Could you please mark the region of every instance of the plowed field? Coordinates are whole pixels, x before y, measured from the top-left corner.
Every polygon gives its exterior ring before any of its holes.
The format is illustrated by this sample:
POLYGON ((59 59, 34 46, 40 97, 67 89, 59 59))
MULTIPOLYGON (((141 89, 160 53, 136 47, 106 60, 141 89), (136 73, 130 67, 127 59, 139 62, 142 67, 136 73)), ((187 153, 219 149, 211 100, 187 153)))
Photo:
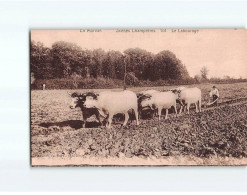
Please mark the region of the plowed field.
MULTIPOLYGON (((69 160, 75 158, 83 159, 77 165, 84 164, 88 164, 88 159, 100 160, 104 159, 125 160, 131 159, 143 161, 148 160, 148 165, 150 165, 157 160, 161 160, 157 165, 164 165, 168 164, 179 165, 185 165, 189 164, 198 165, 223 165, 227 164, 231 165, 236 163, 229 162, 232 158, 232 162, 246 161, 247 153, 247 83, 237 83, 235 84, 224 84, 216 85, 220 92, 219 107, 214 107, 202 108, 202 113, 196 113, 192 107, 190 115, 182 113, 176 118, 173 113, 169 114, 169 119, 165 120, 163 118, 159 125, 157 118, 142 119, 140 125, 136 126, 135 120, 131 123, 129 120, 127 127, 121 127, 122 121, 116 118, 112 128, 99 127, 93 116, 89 119, 86 128, 82 128, 82 114, 79 108, 72 110, 68 107, 71 100, 67 92, 72 92, 72 90, 61 90, 31 91, 31 157, 35 159, 65 159, 71 166, 74 162, 69 160), (179 159, 190 159, 191 163, 180 162, 179 159), (177 159, 168 162, 164 159, 177 159)), ((208 92, 211 88, 212 84, 187 86, 190 87, 196 86, 202 90, 202 104, 208 103, 209 99, 208 92)), ((165 87, 153 87, 153 89, 163 90, 175 87, 173 86, 165 87)), ((137 92, 146 88, 130 88, 130 90, 137 92)), ((130 161, 125 161, 129 165, 134 164, 130 161)), ((84 90, 76 90, 80 92, 84 92, 84 90)), ((103 90, 92 90, 97 92, 103 90)))

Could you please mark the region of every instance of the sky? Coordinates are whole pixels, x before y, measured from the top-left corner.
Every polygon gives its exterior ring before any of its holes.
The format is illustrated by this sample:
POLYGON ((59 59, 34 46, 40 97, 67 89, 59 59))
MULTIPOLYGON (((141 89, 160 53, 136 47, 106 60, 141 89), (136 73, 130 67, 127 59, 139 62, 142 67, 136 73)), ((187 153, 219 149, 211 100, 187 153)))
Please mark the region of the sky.
POLYGON ((220 77, 222 78, 226 75, 236 78, 242 77, 247 79, 247 31, 243 29, 141 29, 116 29, 114 30, 80 29, 78 30, 31 30, 31 40, 37 42, 42 42, 46 47, 51 47, 54 42, 63 41, 75 43, 83 49, 96 49, 101 48, 106 51, 113 50, 122 52, 129 48, 140 48, 156 54, 164 50, 170 50, 179 58, 186 67, 191 77, 193 77, 197 74, 200 74, 200 69, 205 65, 209 71, 209 78, 214 77, 220 77))

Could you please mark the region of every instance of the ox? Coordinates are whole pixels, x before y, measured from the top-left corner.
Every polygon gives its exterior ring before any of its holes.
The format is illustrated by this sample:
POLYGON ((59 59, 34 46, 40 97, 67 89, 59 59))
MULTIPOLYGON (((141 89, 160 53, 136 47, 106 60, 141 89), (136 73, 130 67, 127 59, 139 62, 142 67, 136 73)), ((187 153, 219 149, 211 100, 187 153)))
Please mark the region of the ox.
POLYGON ((71 109, 74 109, 78 107, 81 109, 83 118, 83 128, 85 128, 85 126, 87 118, 89 118, 93 115, 95 115, 97 119, 100 122, 98 123, 102 123, 100 121, 99 114, 98 110, 94 108, 85 108, 83 105, 86 99, 86 96, 90 94, 82 93, 84 94, 79 94, 75 92, 72 95, 71 93, 72 100, 70 106, 71 109))
POLYGON ((179 114, 180 113, 182 112, 183 107, 186 108, 185 106, 187 106, 187 113, 189 114, 190 105, 194 103, 196 107, 196 112, 198 112, 198 107, 200 112, 201 112, 201 90, 199 88, 195 87, 196 88, 186 88, 180 91, 179 92, 178 98, 182 103, 179 114))
POLYGON ((174 107, 176 115, 177 117, 176 103, 177 97, 178 99, 178 94, 176 94, 172 92, 168 91, 169 92, 158 92, 153 94, 149 97, 148 97, 141 102, 141 106, 143 107, 147 107, 148 106, 158 110, 158 118, 160 122, 161 114, 162 109, 166 109, 166 113, 165 118, 166 120, 168 117, 168 109, 171 109, 169 108, 174 107))
POLYGON ((98 94, 92 94, 87 96, 84 105, 87 108, 97 108, 100 114, 106 118, 108 117, 107 128, 111 128, 112 119, 115 114, 121 113, 125 115, 125 120, 123 124, 124 127, 127 124, 129 117, 128 111, 133 109, 135 114, 137 125, 139 125, 137 108, 138 109, 137 101, 137 97, 135 93, 131 91, 125 90, 120 92, 105 91, 98 94))

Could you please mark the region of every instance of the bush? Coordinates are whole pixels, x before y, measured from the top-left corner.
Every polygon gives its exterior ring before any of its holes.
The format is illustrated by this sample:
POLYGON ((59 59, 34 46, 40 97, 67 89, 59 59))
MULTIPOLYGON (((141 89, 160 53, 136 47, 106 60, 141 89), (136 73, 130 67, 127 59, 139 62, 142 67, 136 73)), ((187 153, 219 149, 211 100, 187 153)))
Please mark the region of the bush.
MULTIPOLYGON (((99 77, 97 79, 95 78, 86 78, 82 79, 82 78, 77 81, 77 88, 80 89, 103 89, 118 88, 122 88, 123 86, 123 81, 121 80, 107 78, 99 77)), ((165 86, 172 85, 186 85, 195 84, 199 83, 194 79, 174 80, 156 80, 158 81, 143 80, 141 81, 132 75, 129 75, 126 80, 127 87, 131 87, 135 86, 142 87, 165 86)), ((46 89, 75 89, 75 86, 73 78, 63 78, 59 79, 36 79, 34 83, 30 85, 32 90, 36 89, 41 90, 42 90, 43 83, 44 84, 46 84, 46 89)), ((243 82, 247 82, 247 79, 236 79, 226 80, 222 79, 216 80, 217 79, 213 79, 208 82, 218 84, 223 83, 230 83, 243 82)))
MULTIPOLYGON (((116 80, 105 78, 97 78, 99 79, 91 78, 87 78, 77 81, 77 88, 82 89, 109 88, 113 88, 122 87, 123 82, 120 80, 116 80)), ((62 78, 60 79, 45 79, 47 80, 42 79, 38 79, 31 85, 31 89, 37 89, 42 90, 42 85, 45 84, 46 84, 46 89, 76 89, 74 81, 72 78, 62 78)))
POLYGON ((210 78, 210 82, 217 84, 225 84, 236 83, 243 82, 247 82, 247 79, 241 79, 243 78, 235 79, 231 78, 225 79, 216 78, 212 78, 211 80, 210 78))
POLYGON ((127 73, 126 76, 126 84, 132 86, 136 86, 141 83, 139 81, 138 79, 133 72, 129 72, 131 73, 127 73))

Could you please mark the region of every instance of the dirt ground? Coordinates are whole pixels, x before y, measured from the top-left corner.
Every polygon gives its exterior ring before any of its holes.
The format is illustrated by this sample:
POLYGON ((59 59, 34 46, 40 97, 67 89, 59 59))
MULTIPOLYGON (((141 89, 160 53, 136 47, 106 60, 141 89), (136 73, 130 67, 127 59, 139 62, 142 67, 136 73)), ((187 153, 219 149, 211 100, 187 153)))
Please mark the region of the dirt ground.
MULTIPOLYGON (((86 128, 82 128, 82 114, 79 108, 72 110, 69 107, 71 99, 67 92, 73 92, 74 90, 61 90, 31 91, 31 156, 33 165, 84 165, 88 164, 99 165, 141 165, 237 165, 246 164, 247 150, 247 83, 237 83, 233 84, 220 84, 216 85, 220 92, 219 107, 202 108, 202 113, 197 113, 192 109, 190 114, 183 114, 176 118, 173 113, 169 114, 169 119, 165 120, 163 118, 159 125, 157 118, 142 119, 137 127, 134 120, 131 124, 130 120, 125 128, 120 126, 122 122, 116 119, 113 128, 97 127, 97 123, 92 116, 86 124, 86 128)), ((200 85, 193 85, 188 87, 196 86, 202 90, 202 104, 209 102, 208 92, 211 88, 213 84, 202 84, 200 85)), ((153 89, 162 90, 172 88, 175 86, 153 87, 153 89)), ((147 88, 130 88, 130 90, 137 92, 147 88)), ((103 90, 91 90, 97 92, 103 90)), ((81 92, 86 90, 75 90, 81 92)))

